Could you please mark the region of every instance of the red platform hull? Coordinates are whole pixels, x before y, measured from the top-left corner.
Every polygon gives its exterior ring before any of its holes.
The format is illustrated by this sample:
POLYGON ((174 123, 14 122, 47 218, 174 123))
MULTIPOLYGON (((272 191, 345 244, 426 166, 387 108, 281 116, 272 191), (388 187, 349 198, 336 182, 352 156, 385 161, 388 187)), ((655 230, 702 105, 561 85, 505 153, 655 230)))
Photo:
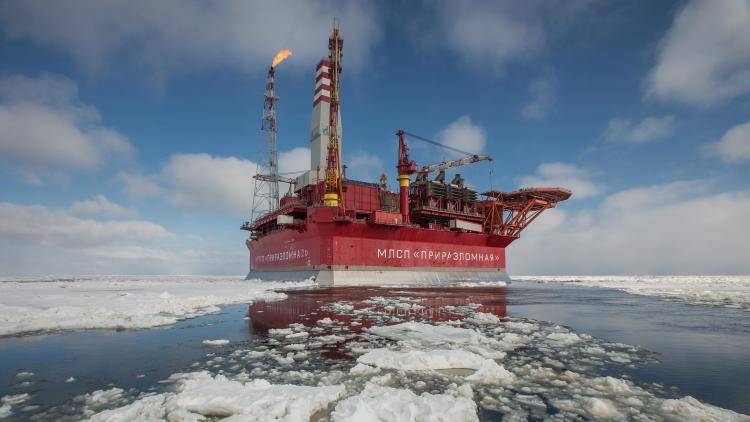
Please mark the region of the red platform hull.
MULTIPOLYGON (((356 283, 366 283, 371 278, 385 278, 393 282, 420 281, 438 281, 446 278, 451 279, 505 279, 505 247, 516 238, 508 236, 488 236, 482 233, 474 233, 434 230, 411 226, 374 224, 361 221, 346 221, 335 217, 336 209, 331 207, 310 208, 307 222, 303 225, 276 231, 246 242, 250 255, 250 273, 247 278, 268 278, 269 273, 278 273, 276 279, 317 277, 320 282, 346 284, 345 279, 356 283), (411 274, 405 276, 403 272, 417 272, 427 276, 411 274)), ((383 279, 371 281, 381 284, 383 279)))

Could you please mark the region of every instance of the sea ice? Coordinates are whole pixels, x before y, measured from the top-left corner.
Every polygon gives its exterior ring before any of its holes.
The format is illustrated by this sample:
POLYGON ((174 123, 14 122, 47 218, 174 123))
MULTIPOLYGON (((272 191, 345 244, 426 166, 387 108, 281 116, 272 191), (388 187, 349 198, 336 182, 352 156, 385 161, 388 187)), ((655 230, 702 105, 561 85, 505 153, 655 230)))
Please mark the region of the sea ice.
POLYGON ((450 369, 460 368, 476 370, 482 368, 487 359, 471 352, 460 350, 444 350, 440 349, 425 351, 414 350, 402 352, 394 351, 386 349, 376 349, 368 352, 357 359, 358 362, 368 365, 383 368, 412 371, 425 370, 450 369))
POLYGON ((225 346, 230 344, 230 341, 226 339, 216 339, 210 340, 212 339, 206 339, 208 340, 203 340, 202 343, 203 345, 212 346, 225 346))
POLYGON ((23 372, 18 372, 16 375, 16 379, 23 380, 32 378, 35 374, 33 372, 21 371, 23 372))
MULTIPOLYGON (((367 329, 353 329, 348 317, 311 327, 291 323, 287 328, 271 330, 272 337, 258 336, 253 345, 239 344, 234 348, 218 348, 194 365, 199 372, 172 375, 168 383, 158 385, 157 394, 134 396, 134 390, 111 389, 91 393, 77 403, 83 415, 105 421, 158 420, 292 420, 373 421, 387 420, 424 421, 478 420, 478 406, 491 418, 507 420, 662 420, 749 421, 748 417, 685 397, 680 399, 665 398, 666 391, 648 384, 642 386, 617 376, 624 364, 637 365, 653 361, 651 353, 630 345, 606 342, 552 323, 518 318, 499 317, 497 321, 479 311, 478 306, 455 306, 450 309, 451 318, 463 318, 451 325, 429 321, 425 314, 399 315, 407 321, 388 326, 391 316, 384 307, 409 302, 408 298, 380 298, 370 300, 377 305, 364 311, 340 308, 344 315, 356 315, 367 329), (331 352, 350 356, 357 359, 331 359, 331 352)), ((53 413, 39 419, 55 419, 53 413)))
POLYGON ((171 324, 179 320, 218 312, 220 305, 254 302, 260 300, 280 300, 287 297, 270 289, 285 289, 311 285, 311 282, 291 283, 275 283, 243 280, 238 278, 200 277, 113 277, 82 278, 72 281, 13 281, 3 280, 0 284, 0 335, 40 331, 109 328, 146 328, 171 324))
POLYGON ((714 406, 702 403, 689 395, 680 399, 676 399, 664 400, 659 409, 662 416, 668 421, 674 422, 689 421, 716 421, 714 422, 750 421, 750 416, 744 415, 714 406))
POLYGON ((501 322, 500 318, 493 314, 489 313, 478 312, 474 313, 470 319, 472 323, 473 322, 480 324, 484 323, 489 324, 497 324, 501 322))
POLYGON ((501 365, 497 364, 493 359, 485 359, 475 373, 467 377, 466 380, 483 384, 506 385, 512 383, 515 379, 515 375, 506 369, 501 365))
POLYGON ((275 385, 261 379, 244 382, 231 380, 222 375, 214 375, 203 371, 199 372, 174 375, 169 379, 175 383, 175 391, 142 398, 126 406, 101 412, 91 417, 90 421, 146 420, 201 420, 206 417, 233 418, 233 420, 274 421, 308 421, 312 415, 343 395, 345 390, 343 386, 314 387, 290 385, 275 385))
POLYGON ((402 342, 409 345, 420 346, 433 347, 450 344, 473 344, 477 345, 491 343, 489 339, 476 331, 470 329, 448 326, 433 325, 417 322, 406 322, 396 325, 372 327, 366 330, 368 332, 386 338, 402 342))
POLYGON ((409 390, 384 387, 369 383, 361 394, 344 399, 337 404, 331 416, 333 422, 375 422, 382 421, 405 422, 473 422, 478 420, 475 401, 462 397, 455 397, 450 395, 423 393, 419 396, 409 390))
POLYGON ((27 393, 21 393, 23 394, 12 395, 8 395, 0 398, 0 404, 5 405, 9 405, 14 406, 22 403, 28 400, 31 396, 27 393))
POLYGON ((88 407, 98 407, 107 405, 117 401, 123 397, 124 390, 117 387, 106 390, 97 390, 82 396, 77 397, 78 401, 83 401, 88 407))
POLYGON ((581 339, 577 334, 573 333, 562 333, 556 332, 548 335, 547 334, 547 338, 561 344, 571 344, 579 342, 581 339))
POLYGON ((0 405, 0 418, 4 418, 8 417, 12 415, 12 410, 10 404, 0 405))
POLYGON ((561 283, 593 287, 600 287, 616 289, 639 295, 652 296, 699 305, 711 305, 750 310, 750 276, 525 276, 513 278, 522 281, 528 281, 544 283, 561 283))

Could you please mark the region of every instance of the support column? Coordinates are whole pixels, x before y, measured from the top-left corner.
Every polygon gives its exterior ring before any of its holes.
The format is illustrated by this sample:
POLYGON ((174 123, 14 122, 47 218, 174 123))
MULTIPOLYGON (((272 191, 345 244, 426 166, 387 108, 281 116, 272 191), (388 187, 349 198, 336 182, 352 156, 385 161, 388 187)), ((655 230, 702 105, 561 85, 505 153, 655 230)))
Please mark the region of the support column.
POLYGON ((410 224, 409 209, 409 188, 410 180, 409 175, 402 174, 398 176, 400 189, 400 210, 402 218, 404 224, 410 224))

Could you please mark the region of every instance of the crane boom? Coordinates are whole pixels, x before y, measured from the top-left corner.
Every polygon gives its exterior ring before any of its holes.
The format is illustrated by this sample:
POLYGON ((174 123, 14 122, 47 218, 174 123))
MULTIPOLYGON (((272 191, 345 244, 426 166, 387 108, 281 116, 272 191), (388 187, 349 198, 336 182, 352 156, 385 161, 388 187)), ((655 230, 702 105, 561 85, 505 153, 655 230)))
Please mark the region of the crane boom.
POLYGON ((397 134, 399 138, 399 161, 397 166, 399 169, 399 174, 407 175, 417 173, 426 174, 451 168, 457 167, 482 161, 493 161, 491 157, 483 155, 479 155, 464 151, 402 130, 398 130, 397 134), (410 161, 408 155, 408 149, 404 138, 408 136, 436 146, 437 146, 460 153, 466 156, 458 159, 445 161, 437 164, 427 165, 417 168, 415 163, 410 161))
POLYGON ((430 165, 424 166, 418 170, 419 173, 426 174, 451 168, 457 167, 482 161, 492 161, 492 157, 481 155, 474 155, 462 158, 454 160, 446 161, 441 163, 430 165))
POLYGON ((456 152, 463 155, 474 155, 473 153, 469 152, 450 146, 420 136, 409 132, 403 131, 403 134, 409 137, 420 140, 427 143, 449 150, 456 152))

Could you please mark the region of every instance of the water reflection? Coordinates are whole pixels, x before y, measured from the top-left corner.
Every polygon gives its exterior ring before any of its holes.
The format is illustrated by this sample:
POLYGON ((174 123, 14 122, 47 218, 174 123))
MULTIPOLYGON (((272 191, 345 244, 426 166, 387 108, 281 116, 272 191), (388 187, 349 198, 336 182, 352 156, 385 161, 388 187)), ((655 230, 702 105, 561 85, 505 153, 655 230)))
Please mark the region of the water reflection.
MULTIPOLYGON (((249 307, 250 327, 252 334, 267 336, 270 329, 283 329, 294 323, 312 327, 327 318, 344 324, 349 332, 357 334, 374 325, 388 325, 400 322, 404 319, 435 322, 461 319, 461 315, 454 313, 451 308, 473 304, 478 311, 493 314, 499 317, 506 316, 506 287, 478 288, 392 288, 334 287, 330 288, 284 292, 289 296, 286 300, 274 302, 256 302, 249 307), (380 318, 376 321, 369 318, 366 311, 359 315, 356 310, 363 310, 369 308, 380 318), (351 312, 341 313, 336 311, 336 306, 352 306, 351 312), (393 302, 407 306, 393 306, 393 302), (372 302, 374 297, 383 299, 372 302), (388 316, 393 317, 389 322, 388 316)), ((323 356, 330 359, 352 359, 351 355, 343 352, 345 346, 352 338, 340 338, 342 339, 322 346, 325 350, 323 356)), ((342 329, 331 326, 329 334, 336 335, 342 329)))
MULTIPOLYGON (((451 311, 451 307, 476 304, 479 311, 494 314, 499 317, 506 316, 506 287, 476 288, 382 288, 334 287, 330 288, 286 292, 288 296, 286 300, 275 302, 257 302, 250 306, 248 315, 251 320, 251 329, 256 334, 267 334, 269 329, 284 328, 293 323, 299 323, 312 327, 320 320, 327 318, 340 321, 350 325, 354 317, 350 315, 343 315, 324 309, 333 304, 344 302, 353 306, 355 310, 373 307, 380 313, 390 314, 398 316, 408 316, 412 319, 424 320, 436 322, 461 318, 451 311), (390 309, 386 306, 365 301, 373 297, 382 297, 388 299, 407 298, 417 303, 422 307, 405 309, 397 307, 390 309)), ((359 331, 372 325, 372 321, 363 320, 361 326, 355 326, 359 331)))

